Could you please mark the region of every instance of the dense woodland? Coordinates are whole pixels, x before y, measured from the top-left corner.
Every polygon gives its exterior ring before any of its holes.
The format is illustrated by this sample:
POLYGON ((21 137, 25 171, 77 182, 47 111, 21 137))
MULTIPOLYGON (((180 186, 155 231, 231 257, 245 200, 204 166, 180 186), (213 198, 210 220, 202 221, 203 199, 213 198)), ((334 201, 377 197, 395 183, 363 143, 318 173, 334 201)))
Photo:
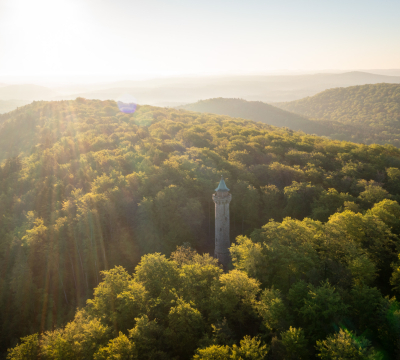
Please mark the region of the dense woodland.
POLYGON ((0 116, 0 153, 3 159, 0 170, 0 343, 2 354, 10 359, 349 359, 400 359, 400 242, 400 150, 392 145, 365 145, 336 141, 250 121, 217 115, 207 115, 180 110, 140 106, 134 114, 122 114, 114 101, 91 101, 79 98, 75 101, 37 102, 0 116), (214 234, 212 193, 218 183, 222 173, 232 195, 231 209, 232 265, 226 273, 208 253, 212 253, 214 234))
POLYGON ((396 146, 400 147, 400 84, 394 84, 383 83, 379 84, 372 84, 342 88, 335 88, 326 90, 316 95, 295 101, 275 104, 276 106, 313 119, 321 120, 330 123, 334 130, 332 132, 330 136, 339 139, 344 139, 368 144, 375 143, 390 143, 396 146))

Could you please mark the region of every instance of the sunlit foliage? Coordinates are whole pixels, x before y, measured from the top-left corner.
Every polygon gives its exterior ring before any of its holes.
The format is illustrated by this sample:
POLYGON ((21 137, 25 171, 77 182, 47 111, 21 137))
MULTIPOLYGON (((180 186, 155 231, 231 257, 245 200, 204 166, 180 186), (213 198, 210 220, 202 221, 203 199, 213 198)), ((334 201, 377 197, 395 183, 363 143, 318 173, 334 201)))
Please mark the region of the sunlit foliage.
POLYGON ((142 106, 132 115, 120 113, 115 102, 78 99, 74 101, 37 102, 0 117, 0 201, 0 343, 2 351, 13 348, 9 354, 34 354, 38 345, 43 357, 101 358, 136 357, 141 359, 186 358, 203 354, 241 354, 241 339, 250 354, 269 350, 267 354, 314 355, 316 342, 332 336, 342 322, 351 323, 355 331, 367 331, 371 341, 394 355, 398 342, 399 304, 393 296, 399 290, 398 255, 400 172, 400 150, 392 146, 364 145, 334 141, 224 116, 195 114, 184 111, 142 106), (231 241, 238 237, 231 249, 233 270, 224 274, 211 257, 203 254, 213 251, 214 216, 211 195, 222 173, 233 195, 231 206, 231 241), (308 344, 295 349, 289 337, 302 339, 302 333, 286 333, 291 327, 303 331, 308 344), (174 253, 175 248, 189 242, 194 249, 186 248, 174 253), (17 347, 18 339, 35 333, 40 335, 23 339, 17 347))

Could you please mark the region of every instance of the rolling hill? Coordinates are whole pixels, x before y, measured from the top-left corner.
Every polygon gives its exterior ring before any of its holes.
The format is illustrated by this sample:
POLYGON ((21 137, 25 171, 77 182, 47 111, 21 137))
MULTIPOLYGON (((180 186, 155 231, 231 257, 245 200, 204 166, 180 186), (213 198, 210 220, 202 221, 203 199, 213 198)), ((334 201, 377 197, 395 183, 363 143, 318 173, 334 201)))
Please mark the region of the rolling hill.
MULTIPOLYGON (((372 84, 342 88, 337 88, 326 90, 314 96, 295 101, 275 104, 274 105, 283 109, 311 118, 336 123, 343 125, 341 131, 347 126, 350 126, 358 132, 357 139, 367 143, 375 142, 382 143, 392 143, 399 147, 400 133, 400 84, 390 84, 383 83, 379 84, 372 84)), ((335 127, 339 129, 340 125, 335 127)))
POLYGON ((336 74, 323 73, 319 74, 293 75, 256 75, 222 76, 184 77, 144 80, 146 81, 122 81, 105 84, 93 85, 89 91, 71 92, 72 88, 66 89, 57 89, 60 93, 59 99, 74 99, 78 97, 105 100, 111 99, 116 100, 123 94, 128 93, 137 98, 139 104, 148 104, 160 106, 175 106, 179 104, 191 103, 203 99, 222 97, 227 98, 241 98, 251 101, 278 102, 295 100, 314 95, 324 90, 331 88, 380 83, 400 83, 400 76, 389 76, 355 71, 336 74))
POLYGON ((329 135, 331 130, 321 122, 312 121, 307 118, 259 101, 248 101, 241 99, 236 99, 217 98, 213 99, 204 100, 182 106, 180 108, 187 110, 204 113, 210 113, 235 117, 257 121, 270 125, 281 127, 287 127, 293 130, 300 130, 310 134, 325 135, 329 135))
POLYGON ((368 144, 390 144, 400 147, 400 84, 387 84, 383 83, 341 88, 335 88, 324 91, 314 96, 290 102, 267 104, 262 102, 248 101, 241 99, 229 99, 219 98, 200 101, 196 103, 180 106, 184 109, 204 113, 212 113, 226 115, 259 121, 276 126, 285 126, 293 130, 300 130, 310 134, 327 136, 332 139, 349 141, 368 144))
POLYGON ((42 86, 31 84, 22 84, 20 85, 9 85, 0 87, 0 100, 23 100, 27 101, 42 100, 49 100, 58 95, 58 93, 52 89, 42 86))
POLYGON ((25 105, 29 103, 29 101, 25 100, 0 100, 0 114, 6 113, 11 111, 21 106, 25 105))
POLYGON ((12 85, 0 84, 0 100, 21 100, 29 102, 35 100, 71 100, 81 97, 89 99, 110 100, 118 100, 122 95, 129 94, 136 98, 139 104, 174 107, 184 104, 196 102, 200 99, 206 99, 222 97, 227 98, 241 98, 249 101, 282 102, 295 100, 314 95, 324 90, 331 88, 380 83, 400 83, 400 77, 396 76, 354 71, 355 72, 293 75, 253 75, 180 77, 160 78, 136 81, 125 80, 121 81, 98 83, 83 83, 64 85, 59 84, 52 87, 40 86, 32 84, 26 84, 12 85))

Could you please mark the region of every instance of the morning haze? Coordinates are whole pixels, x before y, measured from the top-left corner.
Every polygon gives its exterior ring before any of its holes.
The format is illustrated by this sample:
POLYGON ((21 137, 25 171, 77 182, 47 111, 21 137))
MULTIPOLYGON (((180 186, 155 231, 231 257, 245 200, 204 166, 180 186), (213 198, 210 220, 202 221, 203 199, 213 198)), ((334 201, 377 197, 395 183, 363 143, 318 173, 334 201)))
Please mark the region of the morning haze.
POLYGON ((116 1, 72 0, 40 0, 33 2, 26 0, 3 0, 0 5, 0 49, 0 76, 58 76, 90 75, 147 76, 154 77, 193 74, 221 74, 260 73, 285 70, 294 71, 334 69, 399 69, 400 53, 398 38, 400 26, 396 16, 400 11, 400 2, 389 0, 384 2, 359 0, 328 2, 308 0, 300 2, 295 0, 273 1, 188 1, 174 0, 170 1, 152 0, 144 2, 121 0, 116 1))
MULTIPOLYGON (((398 82, 400 58, 398 39, 400 26, 395 15, 400 12, 400 4, 395 1, 386 1, 383 7, 376 1, 363 2, 359 1, 330 3, 314 1, 249 1, 245 2, 233 1, 152 1, 141 2, 122 0, 117 1, 69 0, 31 2, 24 0, 5 1, 0 3, 0 42, 0 100, 20 103, 35 100, 51 100, 72 99, 78 96, 101 99, 116 99, 124 93, 129 93, 137 98, 139 103, 166 106, 175 106, 215 97, 236 97, 267 102, 291 101, 315 94, 328 88, 384 82, 398 82)), ((11 109, 12 105, 4 105, 3 109, 11 109)))

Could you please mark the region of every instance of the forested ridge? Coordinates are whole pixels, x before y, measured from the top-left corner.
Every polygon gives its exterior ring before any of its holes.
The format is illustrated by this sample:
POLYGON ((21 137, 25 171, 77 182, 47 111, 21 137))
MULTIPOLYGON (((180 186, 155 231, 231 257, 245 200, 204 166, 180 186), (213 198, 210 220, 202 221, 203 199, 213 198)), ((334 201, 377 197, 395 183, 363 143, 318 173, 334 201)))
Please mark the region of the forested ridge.
POLYGON ((400 84, 394 84, 382 83, 380 84, 371 84, 341 88, 332 88, 310 97, 290 102, 273 104, 281 108, 311 118, 331 122, 335 130, 331 136, 348 140, 367 143, 390 143, 396 146, 400 146, 400 84), (351 126, 347 130, 346 126, 351 126))
POLYGON ((399 237, 400 231, 400 150, 391 145, 365 145, 336 141, 226 116, 194 113, 181 110, 140 106, 134 114, 121 114, 115 102, 78 99, 74 101, 37 102, 0 116, 0 154, 3 159, 0 170, 0 296, 1 352, 10 359, 387 359, 400 358, 400 305, 397 299, 400 289, 399 237), (231 191, 231 269, 225 274, 216 261, 206 254, 213 250, 214 212, 211 196, 222 173, 231 191))

